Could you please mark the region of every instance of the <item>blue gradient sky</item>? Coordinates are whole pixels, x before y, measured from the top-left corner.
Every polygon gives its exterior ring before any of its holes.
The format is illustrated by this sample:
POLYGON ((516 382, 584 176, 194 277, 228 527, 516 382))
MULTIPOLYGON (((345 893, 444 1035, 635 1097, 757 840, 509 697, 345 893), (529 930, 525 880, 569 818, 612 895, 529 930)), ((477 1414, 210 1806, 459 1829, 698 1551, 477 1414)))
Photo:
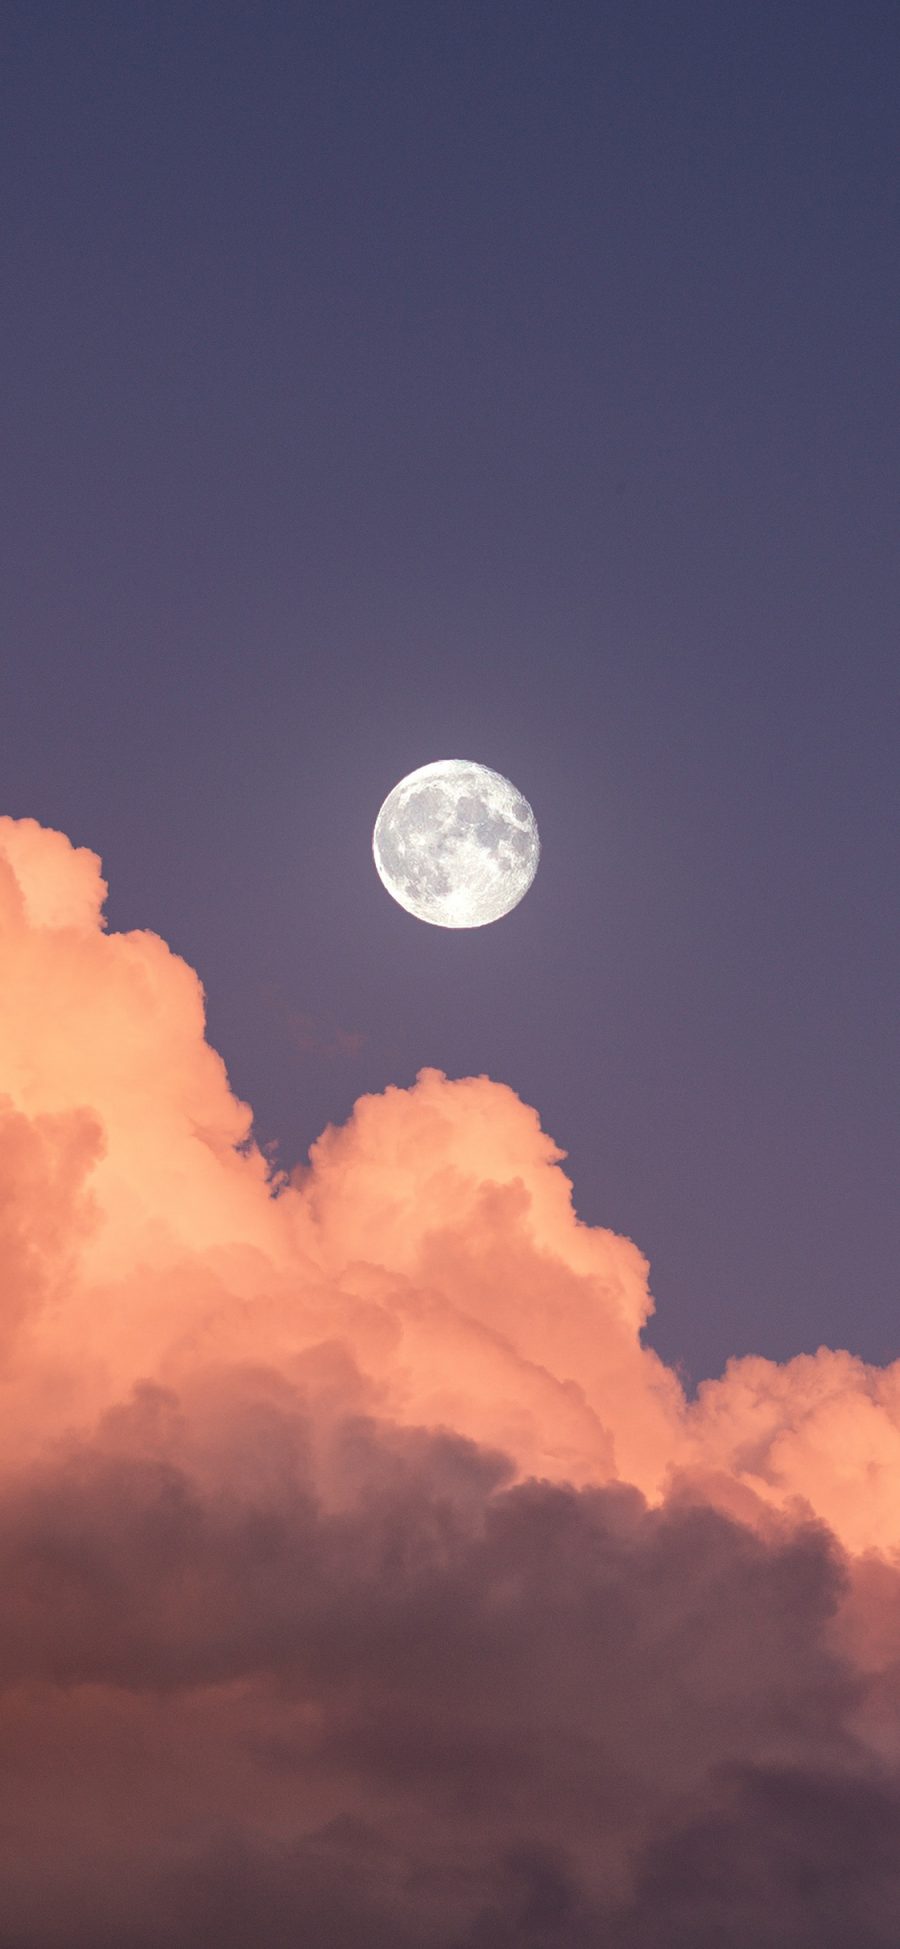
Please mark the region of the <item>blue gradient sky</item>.
POLYGON ((632 1235, 652 1260, 655 1345, 698 1378, 746 1350, 782 1357, 827 1341, 880 1361, 897 1356, 898 986, 900 179, 895 123, 900 14, 894 4, 505 4, 92 4, 5 7, 0 124, 4 238, 0 746, 3 810, 58 825, 105 857, 113 926, 152 926, 201 970, 212 1035, 286 1164, 363 1091, 409 1081, 423 1064, 499 1077, 532 1102, 569 1156, 580 1213, 632 1235), (544 856, 533 892, 504 923, 462 935, 419 925, 388 900, 371 866, 370 832, 381 798, 404 772, 443 755, 472 756, 508 774, 536 808, 544 856))

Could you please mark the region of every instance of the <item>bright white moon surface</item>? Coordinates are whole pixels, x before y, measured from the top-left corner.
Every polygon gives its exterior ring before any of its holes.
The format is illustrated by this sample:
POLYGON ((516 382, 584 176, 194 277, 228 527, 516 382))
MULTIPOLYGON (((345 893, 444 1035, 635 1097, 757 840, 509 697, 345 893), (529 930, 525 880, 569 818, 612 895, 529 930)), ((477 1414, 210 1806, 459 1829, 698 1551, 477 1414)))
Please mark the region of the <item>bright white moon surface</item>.
POLYGON ((412 915, 431 924, 455 928, 472 928, 497 920, 514 908, 530 887, 538 867, 540 845, 533 809, 508 779, 486 766, 458 758, 429 763, 403 778, 388 795, 379 812, 373 835, 373 851, 378 874, 391 896, 412 915))

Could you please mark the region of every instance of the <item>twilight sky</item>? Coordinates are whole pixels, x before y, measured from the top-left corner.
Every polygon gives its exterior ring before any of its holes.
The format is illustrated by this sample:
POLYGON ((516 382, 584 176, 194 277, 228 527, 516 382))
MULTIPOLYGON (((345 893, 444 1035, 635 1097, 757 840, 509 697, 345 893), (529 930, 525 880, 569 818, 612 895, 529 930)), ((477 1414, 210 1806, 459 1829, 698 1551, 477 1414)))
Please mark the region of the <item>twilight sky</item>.
POLYGON ((900 16, 892 4, 399 5, 10 0, 0 12, 0 157, 4 230, 0 794, 0 1949, 530 1949, 895 1949, 900 1883, 900 1351, 897 1326, 900 181, 895 128, 900 16), (520 909, 472 933, 422 926, 387 898, 370 858, 377 807, 403 773, 440 756, 473 757, 509 775, 537 812, 543 864, 520 909))
POLYGON ((5 7, 3 69, 5 522, 0 689, 5 810, 53 824, 102 854, 112 879, 112 924, 154 926, 202 972, 215 1040, 266 1141, 289 1163, 364 1090, 412 1080, 421 1064, 499 1077, 534 1104, 571 1161, 579 1210, 640 1240, 660 1307, 653 1340, 699 1379, 737 1350, 784 1356, 829 1340, 881 1361, 897 1353, 897 865, 899 257, 895 6, 695 5, 538 5, 54 4, 5 7), (369 834, 381 797, 406 770, 442 755, 473 756, 507 773, 536 806, 545 862, 527 905, 505 925, 458 939, 414 925, 387 901, 370 868, 369 834))

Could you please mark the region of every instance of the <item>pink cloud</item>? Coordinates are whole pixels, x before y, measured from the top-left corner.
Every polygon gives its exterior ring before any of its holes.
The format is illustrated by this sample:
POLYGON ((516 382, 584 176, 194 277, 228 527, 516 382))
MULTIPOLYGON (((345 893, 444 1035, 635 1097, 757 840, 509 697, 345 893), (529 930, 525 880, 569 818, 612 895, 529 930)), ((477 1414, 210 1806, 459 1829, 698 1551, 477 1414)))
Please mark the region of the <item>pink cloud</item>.
POLYGON ((188 1949, 203 1942, 409 1949, 561 1949, 893 1944, 898 1903, 900 1536, 900 1375, 824 1349, 791 1363, 737 1360, 692 1403, 640 1336, 652 1308, 645 1259, 631 1242, 578 1222, 559 1150, 505 1085, 425 1071, 414 1088, 363 1098, 278 1197, 205 1029, 199 980, 154 934, 104 932, 99 861, 30 821, 0 823, 0 1949, 188 1949))

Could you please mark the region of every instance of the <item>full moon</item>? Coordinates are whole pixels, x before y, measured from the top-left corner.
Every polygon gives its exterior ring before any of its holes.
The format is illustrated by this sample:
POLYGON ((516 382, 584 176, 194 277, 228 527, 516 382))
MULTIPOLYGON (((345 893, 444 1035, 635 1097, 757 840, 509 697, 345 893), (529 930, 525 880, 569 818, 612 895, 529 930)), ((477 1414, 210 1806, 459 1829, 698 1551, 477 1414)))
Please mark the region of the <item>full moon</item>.
POLYGON ((387 796, 378 814, 373 835, 373 851, 378 874, 391 896, 412 915, 431 924, 455 928, 477 927, 499 919, 517 905, 529 888, 537 870, 540 848, 537 825, 530 805, 506 778, 483 764, 457 759, 432 762, 405 776, 387 796))

